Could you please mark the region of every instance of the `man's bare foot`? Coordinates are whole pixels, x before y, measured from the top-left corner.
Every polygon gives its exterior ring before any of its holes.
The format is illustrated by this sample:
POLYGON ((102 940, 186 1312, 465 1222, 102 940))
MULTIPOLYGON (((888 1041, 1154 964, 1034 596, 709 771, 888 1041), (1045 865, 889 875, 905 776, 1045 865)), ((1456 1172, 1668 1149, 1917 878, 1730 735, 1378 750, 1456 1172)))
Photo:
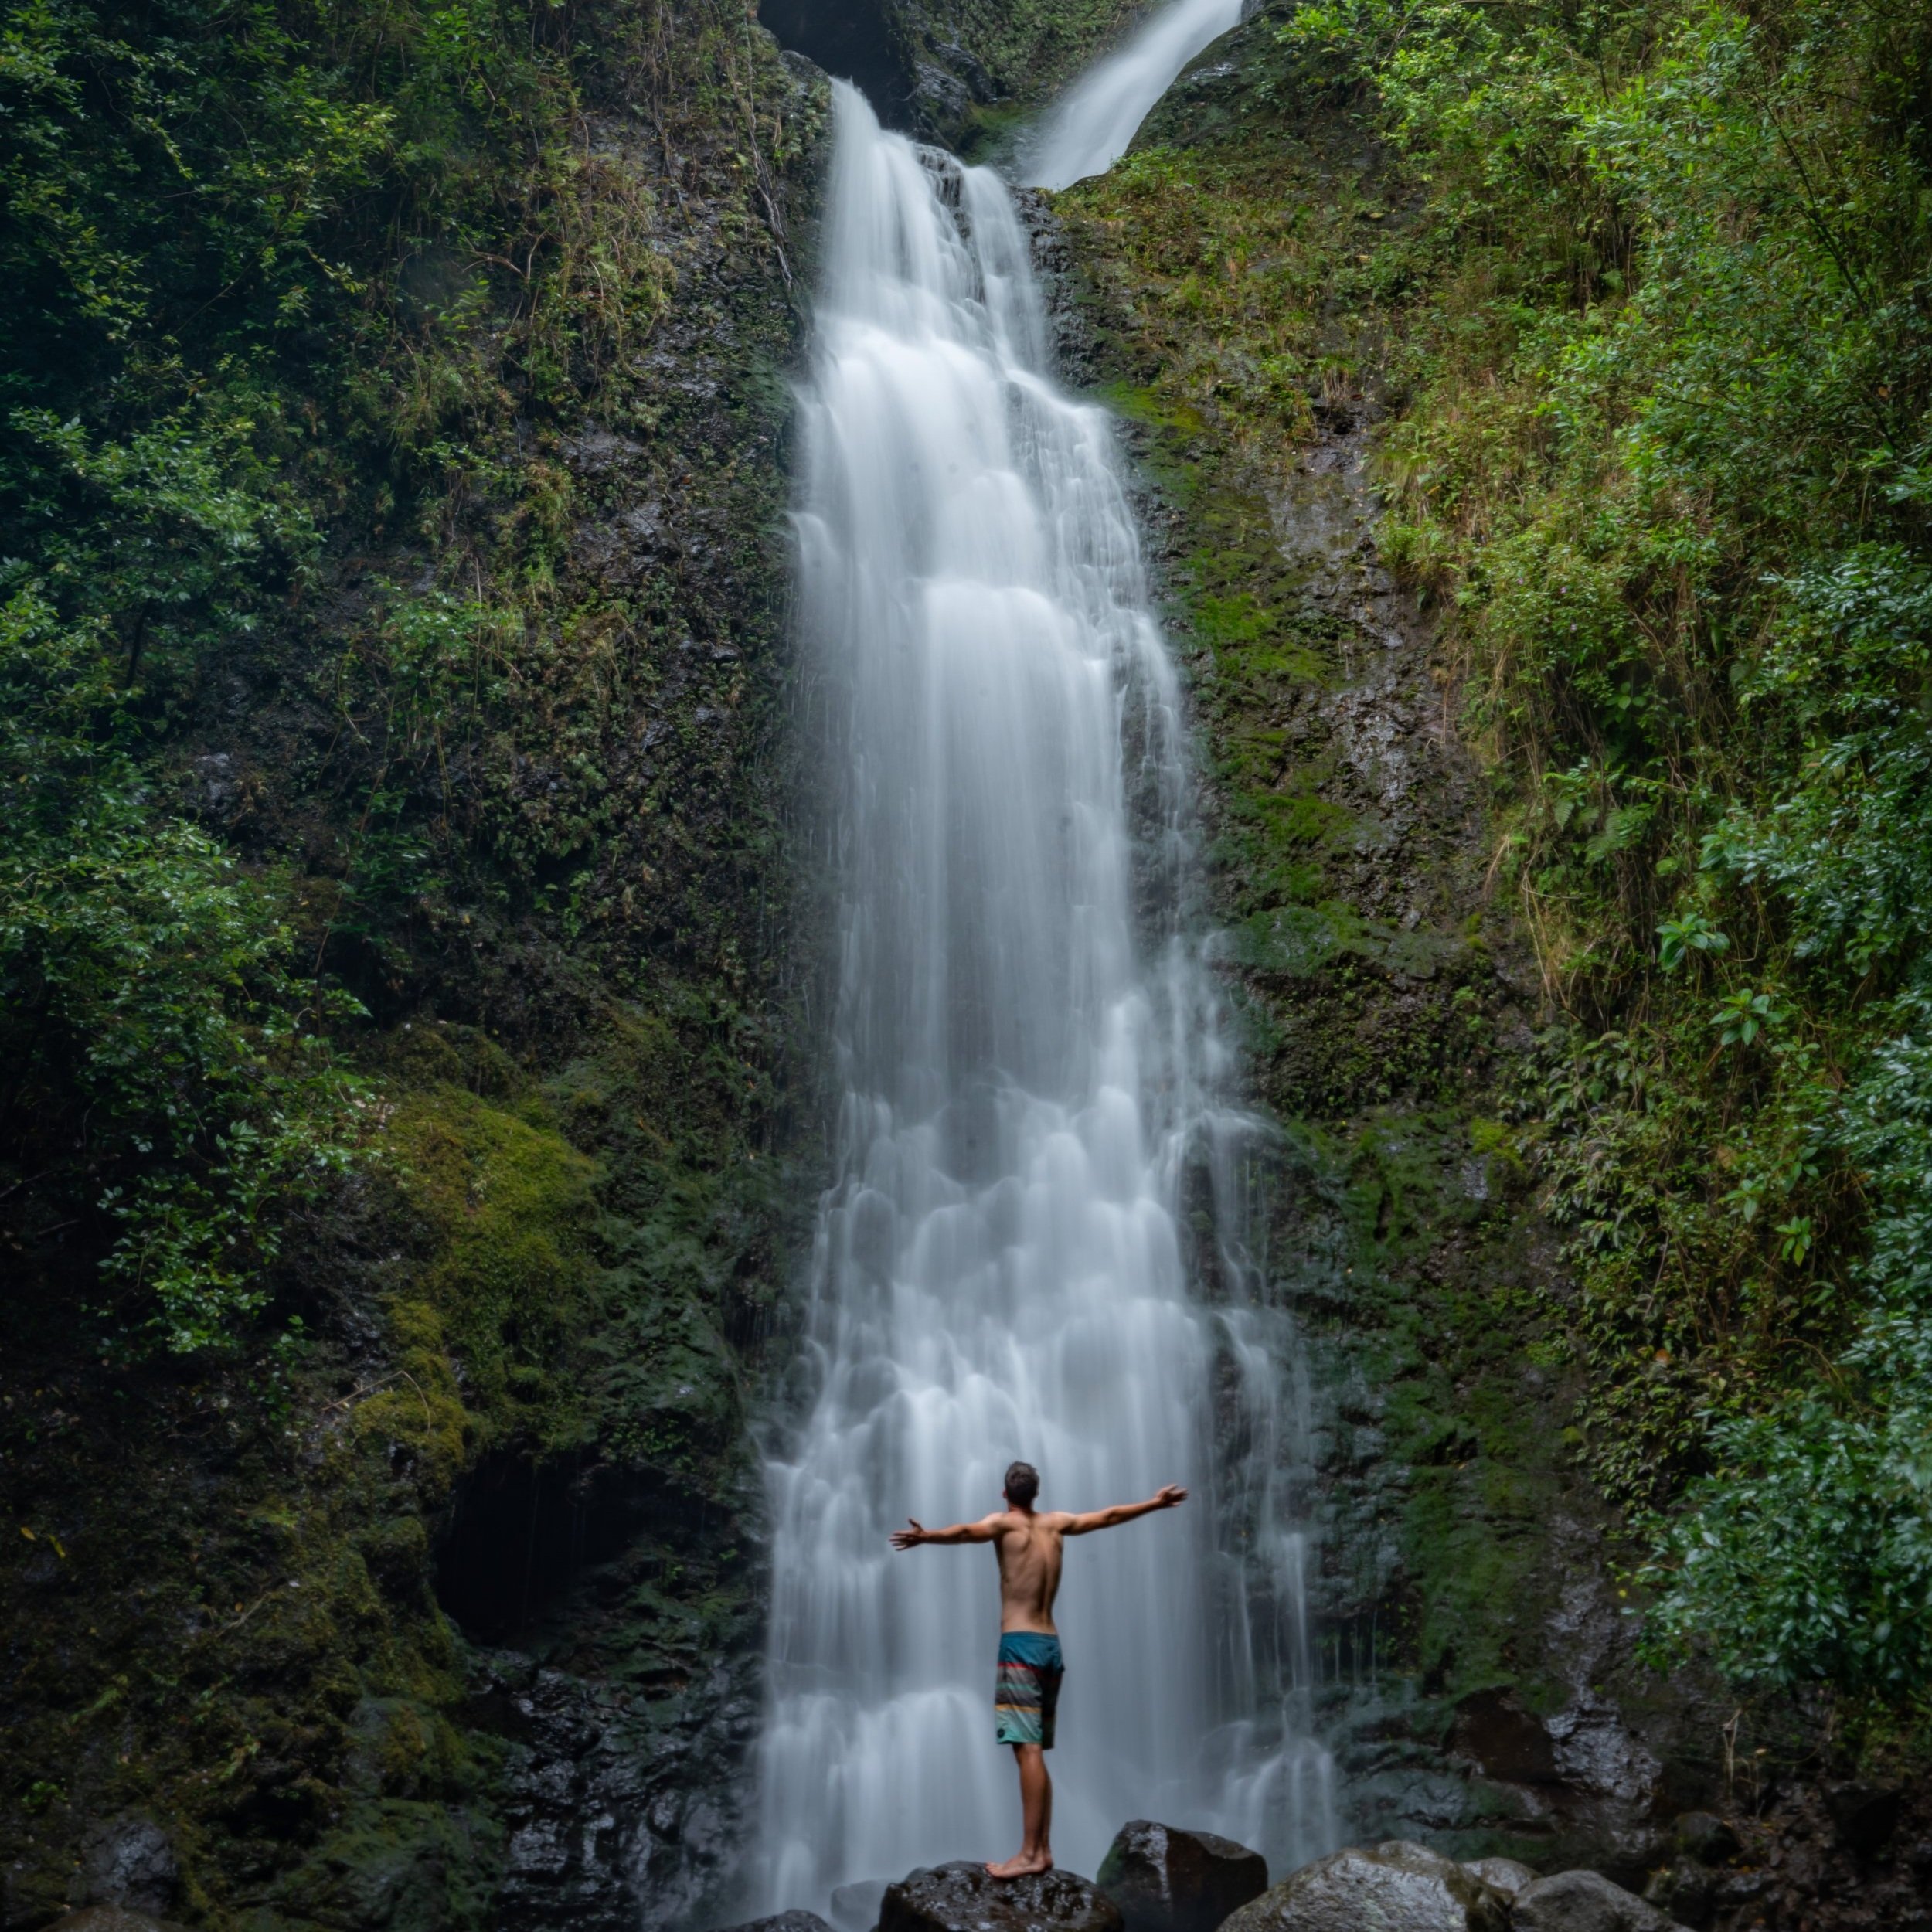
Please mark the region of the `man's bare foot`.
POLYGON ((1044 1872, 1053 1869, 1053 1861, 1050 1852, 1032 1855, 1023 1852, 1009 1860, 998 1863, 987 1862, 985 1869, 995 1879, 1008 1879, 1044 1872))

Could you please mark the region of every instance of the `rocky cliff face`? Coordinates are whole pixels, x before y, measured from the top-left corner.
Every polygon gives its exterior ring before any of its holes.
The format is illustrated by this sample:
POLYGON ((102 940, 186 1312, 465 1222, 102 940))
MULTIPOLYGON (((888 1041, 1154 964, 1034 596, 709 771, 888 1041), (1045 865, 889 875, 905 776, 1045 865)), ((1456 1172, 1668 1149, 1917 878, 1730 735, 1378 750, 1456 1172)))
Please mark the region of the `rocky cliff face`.
POLYGON ((1669 1814, 1709 1787, 1722 1718, 1696 1685, 1658 1681, 1632 1662, 1614 1524, 1574 1468, 1564 1435, 1571 1398, 1539 1344, 1568 1317, 1556 1242, 1536 1213, 1520 1098, 1546 1017, 1532 954, 1490 889, 1484 778, 1457 733, 1461 697, 1433 625, 1382 561, 1372 455, 1399 353, 1394 291, 1369 253, 1410 218, 1409 189, 1349 114, 1303 85, 1265 12, 1210 49, 1175 87, 1114 175, 1063 196, 1070 355, 1128 423, 1202 733, 1222 974, 1245 1032, 1254 1093, 1282 1128, 1266 1217, 1270 1286, 1299 1325, 1314 1413, 1301 1481, 1319 1535, 1320 1722, 1337 1749, 1352 1832, 1368 1838, 1423 1836, 1465 1857, 1492 1852, 1604 1866, 1640 1883, 1669 1814))
POLYGON ((760 18, 784 46, 798 49, 833 76, 852 80, 867 95, 886 124, 951 148, 970 158, 980 145, 999 137, 1028 107, 1045 98, 1146 8, 1133 0, 962 0, 962 3, 937 5, 916 0, 761 0, 760 18))
POLYGON ((634 21, 634 41, 586 50, 579 165, 589 225, 660 298, 651 325, 600 362, 592 341, 539 402, 488 359, 515 338, 520 294, 477 325, 485 377, 466 475, 425 530, 383 536, 367 502, 346 505, 317 592, 205 679, 173 750, 184 808, 245 861, 294 866, 315 923, 301 943, 361 995, 374 1022, 357 1043, 381 1148, 286 1241, 271 1306, 300 1320, 265 1354, 128 1368, 77 1356, 63 1310, 86 1292, 52 1264, 10 1288, 0 1372, 9 1541, 0 1563, 4 1923, 24 1932, 96 1899, 223 1925, 434 1927, 680 1921, 730 1880, 757 1695, 760 1508, 747 1392, 776 1335, 811 1168, 811 1063, 795 1020, 811 972, 787 804, 784 434, 811 243, 825 84, 740 22, 702 7, 634 21), (428 610, 484 610, 429 708, 395 611, 399 586, 428 610), (393 836, 411 883, 388 900, 366 889, 372 823, 393 836))

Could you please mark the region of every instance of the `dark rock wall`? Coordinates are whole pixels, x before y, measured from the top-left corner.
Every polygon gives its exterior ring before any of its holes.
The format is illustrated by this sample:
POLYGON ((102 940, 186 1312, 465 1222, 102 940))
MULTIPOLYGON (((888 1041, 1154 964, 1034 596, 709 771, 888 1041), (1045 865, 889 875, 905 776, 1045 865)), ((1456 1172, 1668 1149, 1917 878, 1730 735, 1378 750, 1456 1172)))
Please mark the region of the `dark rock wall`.
POLYGON ((274 1305, 304 1324, 264 1356, 123 1369, 76 1357, 65 1309, 85 1283, 21 1277, 0 1311, 0 1463, 8 1536, 0 1557, 0 1920, 30 1932, 76 1903, 110 1900, 218 1926, 436 1928, 683 1923, 733 1882, 758 1692, 760 1495, 749 1432, 751 1383, 783 1350, 784 1294, 816 1178, 805 859, 791 835, 784 447, 821 156, 825 85, 735 15, 703 5, 631 21, 639 46, 590 49, 580 177, 658 266, 662 312, 613 367, 564 369, 545 408, 508 400, 477 428, 473 475, 420 533, 337 542, 322 590, 279 632, 241 640, 181 733, 184 798, 239 854, 297 868, 318 921, 305 940, 375 1015, 360 1045, 383 1155, 317 1208, 285 1249, 274 1305), (476 598, 494 611, 487 696, 434 750, 400 808, 430 879, 386 927, 330 914, 355 858, 367 753, 394 692, 366 689, 394 586, 476 598))
POLYGON ((970 158, 981 145, 999 141, 1026 109, 1046 98, 1146 9, 1141 0, 760 0, 759 18, 782 43, 861 88, 886 124, 952 148, 970 158))

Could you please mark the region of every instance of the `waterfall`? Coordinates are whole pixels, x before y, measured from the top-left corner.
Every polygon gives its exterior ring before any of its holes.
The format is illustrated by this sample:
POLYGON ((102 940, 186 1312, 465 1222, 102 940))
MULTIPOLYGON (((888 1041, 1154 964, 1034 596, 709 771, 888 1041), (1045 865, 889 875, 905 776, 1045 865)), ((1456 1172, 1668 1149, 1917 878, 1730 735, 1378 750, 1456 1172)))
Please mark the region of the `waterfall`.
POLYGON ((1153 615, 1109 418, 1053 385, 1024 231, 998 178, 883 131, 861 96, 841 84, 796 526, 803 648, 824 713, 838 887, 836 1171, 816 1224, 801 1407, 766 1465, 774 1527, 768 1706, 760 1754, 760 1890, 767 1909, 825 1906, 833 1888, 956 1857, 1005 1855, 1019 1842, 1012 1756, 995 1743, 990 1696, 998 1621, 995 1559, 985 1546, 889 1549, 888 1531, 914 1515, 930 1527, 992 1512, 1010 1459, 1039 1465, 1045 1508, 1090 1508, 1185 1483, 1189 1504, 1069 1545, 1058 1617, 1068 1665, 1053 1769, 1059 1860, 1090 1872, 1117 1826, 1135 1815, 1240 1828, 1282 1858, 1320 1850, 1334 1834, 1325 1757, 1309 1740, 1310 1652, 1291 1486, 1300 1464, 1289 1335, 1241 1252, 1241 1177, 1260 1156, 1255 1127, 1224 1106, 1212 988, 1187 934, 1187 750, 1175 675, 1153 615), (1182 1188, 1212 1199, 1214 1305, 1189 1289, 1204 1240, 1180 1232, 1182 1188))
POLYGON ((1176 0, 1157 12, 1114 54, 1098 63, 1069 90, 1026 151, 1024 172, 1029 181, 1056 189, 1108 168, 1124 152, 1144 119, 1183 67, 1207 46, 1240 23, 1243 0, 1176 0))

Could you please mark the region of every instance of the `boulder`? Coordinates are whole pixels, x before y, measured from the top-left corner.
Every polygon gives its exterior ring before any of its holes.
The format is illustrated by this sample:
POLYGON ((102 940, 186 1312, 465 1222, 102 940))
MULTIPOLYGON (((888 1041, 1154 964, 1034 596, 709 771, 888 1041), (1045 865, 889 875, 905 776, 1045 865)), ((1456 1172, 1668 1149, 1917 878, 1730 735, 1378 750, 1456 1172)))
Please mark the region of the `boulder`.
POLYGON ((1510 1923, 1513 1932, 1675 1932, 1676 1922, 1662 1911, 1594 1872, 1576 1869, 1538 1879, 1515 1896, 1510 1923))
POLYGON ((1713 1915, 1719 1875, 1696 1860, 1687 1858, 1672 1866, 1665 1866, 1651 1874, 1642 1895, 1645 1901, 1662 1910, 1669 1918, 1687 1927, 1707 1927, 1713 1915))
POLYGON ((1125 1932, 1119 1907, 1088 1879, 1059 1870, 1012 1879, 994 1879, 980 1862, 958 1862, 913 1872, 885 1889, 881 1906, 879 1932, 1125 1932))
POLYGON ((833 1929, 820 1916, 804 1910, 796 1908, 727 1929, 725 1932, 833 1932, 833 1929))
POLYGON ((1903 1793, 1899 1788, 1851 1781, 1824 1786, 1825 1802, 1842 1844, 1862 1857, 1869 1857, 1884 1848, 1895 1831, 1903 1810, 1903 1793))
POLYGON ((1347 1849, 1303 1867, 1231 1916, 1222 1932, 1509 1932, 1509 1906, 1502 1893, 1456 1862, 1416 1843, 1394 1840, 1372 1849, 1347 1849))
POLYGON ((1128 1932, 1214 1932, 1232 1913, 1267 1890, 1267 1864, 1261 1855, 1225 1838, 1142 1820, 1128 1823, 1116 1837, 1100 1869, 1096 1883, 1120 1908, 1128 1932))
POLYGON ((1734 1829, 1722 1818, 1709 1812, 1694 1811, 1680 1815, 1674 1821, 1673 1833, 1676 1845, 1684 1854, 1702 1865, 1715 1866, 1726 1862, 1739 1852, 1740 1844, 1734 1829))
POLYGON ((1516 1860, 1499 1855, 1464 1862, 1464 1870, 1512 1899, 1536 1880, 1537 1874, 1533 1869, 1516 1860))
POLYGON ((854 1882, 833 1889, 830 1900, 832 1922, 840 1932, 872 1932, 878 1925, 886 1884, 883 1879, 854 1882))
POLYGON ((116 1906, 158 1917, 165 1916, 176 1901, 180 1878, 175 1852, 167 1834, 151 1817, 134 1811, 124 1814, 94 1828, 85 1838, 77 1888, 68 1894, 76 1905, 116 1906))

